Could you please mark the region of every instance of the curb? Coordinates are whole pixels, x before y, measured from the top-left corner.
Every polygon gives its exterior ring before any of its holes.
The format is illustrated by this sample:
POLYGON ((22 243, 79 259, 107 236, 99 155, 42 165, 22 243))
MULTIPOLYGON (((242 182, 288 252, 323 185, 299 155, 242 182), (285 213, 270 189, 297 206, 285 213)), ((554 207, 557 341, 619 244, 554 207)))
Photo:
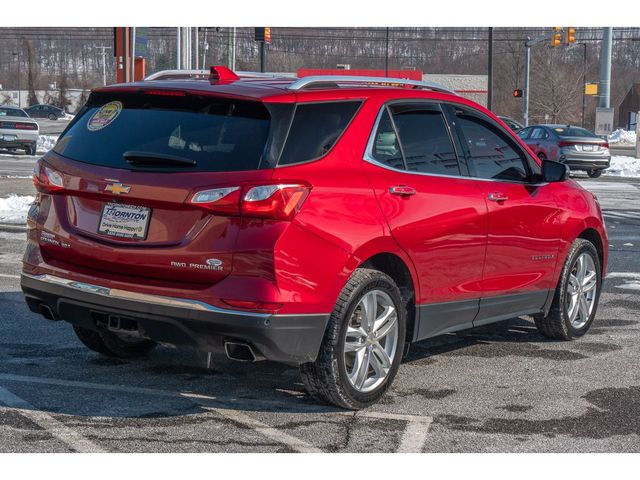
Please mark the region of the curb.
POLYGON ((6 224, 0 223, 0 231, 2 232, 17 233, 23 233, 27 232, 27 228, 26 224, 6 224))

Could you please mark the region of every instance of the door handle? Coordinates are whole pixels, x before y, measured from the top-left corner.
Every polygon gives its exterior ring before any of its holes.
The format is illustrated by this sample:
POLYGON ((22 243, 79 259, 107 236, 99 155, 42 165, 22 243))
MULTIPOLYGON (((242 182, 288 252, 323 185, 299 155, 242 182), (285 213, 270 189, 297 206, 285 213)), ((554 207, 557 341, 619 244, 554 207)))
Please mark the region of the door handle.
POLYGON ((415 189, 412 187, 404 185, 400 185, 398 186, 393 186, 389 188, 389 192, 394 195, 407 196, 415 195, 417 193, 415 189))
POLYGON ((503 202, 507 200, 508 200, 508 196, 503 193, 499 192, 493 192, 488 194, 488 200, 498 202, 503 202))

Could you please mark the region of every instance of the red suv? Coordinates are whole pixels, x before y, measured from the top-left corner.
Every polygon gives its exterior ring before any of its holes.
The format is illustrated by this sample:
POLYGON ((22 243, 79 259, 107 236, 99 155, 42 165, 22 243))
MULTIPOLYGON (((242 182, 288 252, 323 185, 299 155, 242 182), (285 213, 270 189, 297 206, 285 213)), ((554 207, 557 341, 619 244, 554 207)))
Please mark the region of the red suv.
POLYGON ((312 396, 346 408, 361 408, 376 402, 391 385, 409 342, 529 314, 546 337, 568 340, 585 334, 594 319, 607 259, 607 238, 597 198, 568 178, 566 165, 540 160, 491 112, 434 84, 403 80, 359 77, 241 78, 223 67, 214 67, 210 78, 149 81, 96 89, 52 150, 38 161, 34 181, 39 194, 28 215, 29 232, 21 283, 29 308, 49 319, 70 321, 83 344, 105 355, 131 358, 145 354, 158 343, 194 346, 204 351, 224 350, 231 359, 250 361, 266 359, 298 366, 312 396))

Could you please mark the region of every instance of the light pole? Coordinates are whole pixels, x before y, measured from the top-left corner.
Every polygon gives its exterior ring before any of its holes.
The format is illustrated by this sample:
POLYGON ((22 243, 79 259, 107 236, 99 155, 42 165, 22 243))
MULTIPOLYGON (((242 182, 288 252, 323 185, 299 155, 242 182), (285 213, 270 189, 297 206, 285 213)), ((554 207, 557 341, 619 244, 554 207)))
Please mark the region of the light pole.
POLYGON ((12 56, 17 56, 17 72, 18 94, 18 107, 21 108, 21 84, 20 80, 21 76, 20 65, 20 49, 18 49, 17 52, 12 52, 12 56))
POLYGON ((583 49, 583 69, 582 82, 583 86, 582 91, 582 110, 581 123, 581 127, 584 128, 585 122, 586 95, 585 94, 586 80, 587 58, 587 44, 584 42, 582 42, 577 45, 582 45, 583 49))
POLYGON ((525 47, 525 57, 524 80, 524 91, 523 114, 524 127, 528 126, 529 118, 529 91, 530 51, 531 47, 544 41, 548 41, 550 37, 549 34, 544 34, 532 39, 528 38, 524 45, 525 47))

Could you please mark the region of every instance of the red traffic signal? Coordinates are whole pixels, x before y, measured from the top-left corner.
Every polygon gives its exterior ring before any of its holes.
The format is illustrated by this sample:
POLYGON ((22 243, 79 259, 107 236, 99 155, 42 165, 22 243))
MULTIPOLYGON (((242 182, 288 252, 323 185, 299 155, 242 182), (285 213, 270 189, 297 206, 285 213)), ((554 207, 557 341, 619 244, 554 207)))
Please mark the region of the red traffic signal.
POLYGON ((270 44, 271 40, 271 32, 270 27, 255 27, 254 34, 255 41, 259 42, 263 42, 266 44, 270 44))
POLYGON ((513 94, 514 97, 518 98, 523 97, 523 90, 521 89, 514 89, 513 94))

